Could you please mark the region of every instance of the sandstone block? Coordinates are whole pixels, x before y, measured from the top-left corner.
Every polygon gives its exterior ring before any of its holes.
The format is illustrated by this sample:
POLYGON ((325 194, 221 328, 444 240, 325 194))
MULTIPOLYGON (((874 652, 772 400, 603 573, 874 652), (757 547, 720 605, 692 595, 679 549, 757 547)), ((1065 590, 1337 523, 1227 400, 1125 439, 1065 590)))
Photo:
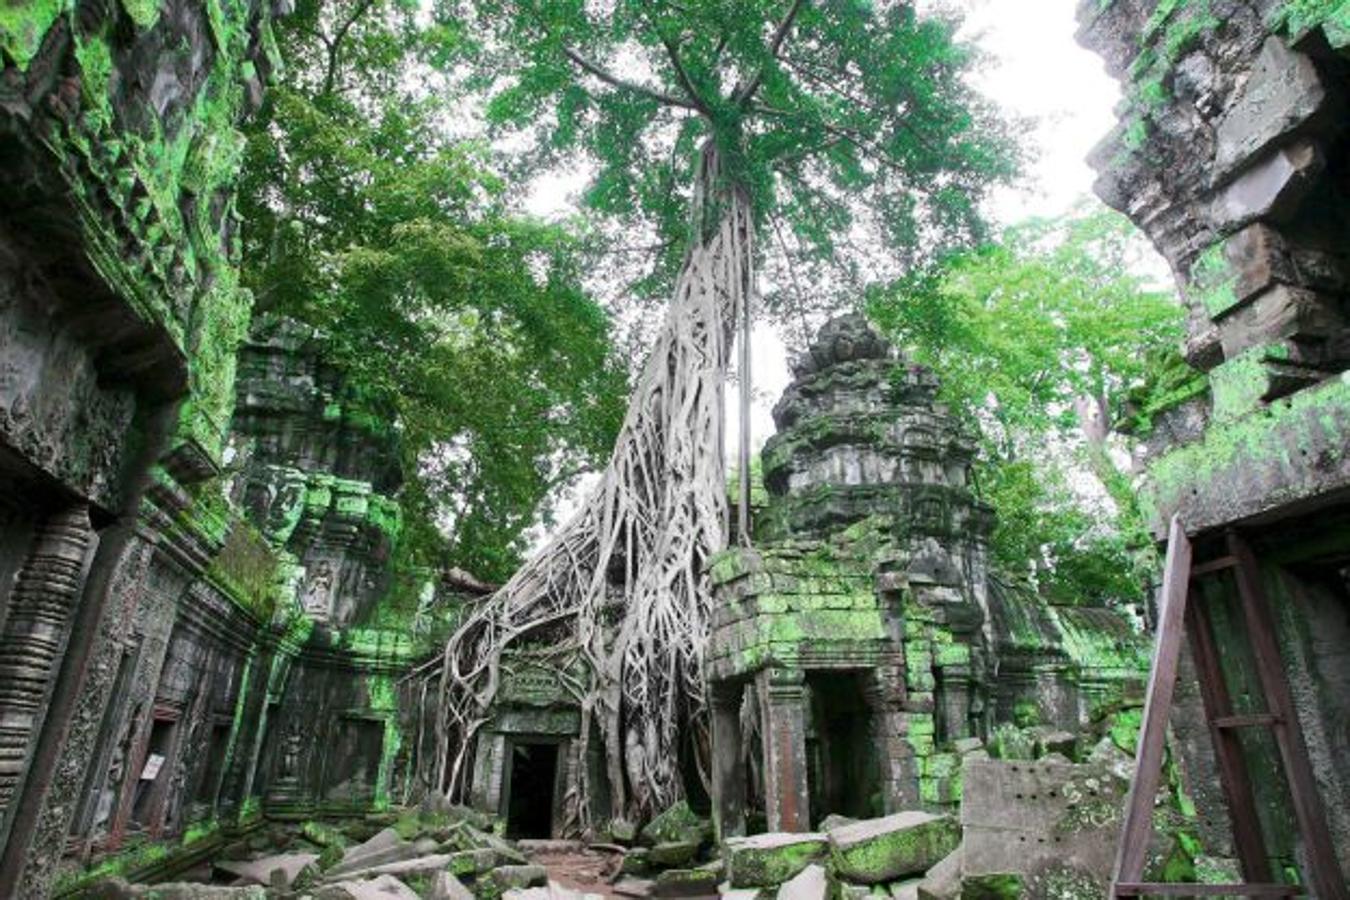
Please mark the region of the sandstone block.
POLYGON ((724 858, 729 882, 736 888, 769 886, 782 883, 794 877, 812 863, 825 857, 829 848, 829 841, 824 835, 812 833, 802 834, 771 833, 727 840, 724 846, 724 858))
POLYGON ((1288 48, 1277 36, 1267 38, 1248 81, 1237 100, 1223 117, 1217 129, 1216 176, 1220 178, 1243 167, 1280 138, 1303 125, 1326 106, 1327 94, 1311 58, 1288 48))
POLYGON ((952 817, 915 811, 907 811, 838 828, 830 832, 831 859, 836 872, 845 880, 867 884, 877 884, 926 871, 954 850, 961 841, 960 827, 952 817))
POLYGON ((830 893, 829 879, 824 868, 817 864, 811 864, 780 887, 777 893, 777 900, 828 900, 830 893))
POLYGON ((347 881, 322 887, 313 894, 314 900, 419 900, 418 895, 400 880, 390 875, 382 875, 374 879, 358 881, 347 881))
POLYGON ((699 843, 690 841, 661 842, 652 847, 647 854, 647 862, 653 866, 669 868, 678 868, 687 866, 694 861, 698 854, 699 843))

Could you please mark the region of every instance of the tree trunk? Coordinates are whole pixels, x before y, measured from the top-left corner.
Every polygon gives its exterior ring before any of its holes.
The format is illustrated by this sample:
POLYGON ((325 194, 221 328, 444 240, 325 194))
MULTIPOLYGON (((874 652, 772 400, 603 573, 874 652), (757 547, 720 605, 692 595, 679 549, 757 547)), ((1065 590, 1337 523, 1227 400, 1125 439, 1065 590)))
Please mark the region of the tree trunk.
MULTIPOLYGON (((726 547, 728 515, 724 455, 724 389, 735 322, 745 309, 753 285, 751 211, 747 192, 727 185, 718 151, 710 143, 701 152, 691 243, 661 333, 640 377, 606 472, 578 514, 500 590, 474 608, 446 645, 441 668, 436 785, 456 800, 466 799, 469 753, 502 683, 503 669, 525 654, 560 673, 584 711, 580 758, 584 759, 593 721, 604 740, 615 813, 642 819, 665 808, 684 794, 678 762, 681 729, 704 714, 703 654, 708 628, 709 592, 704 569, 711 554, 726 547)), ((578 831, 589 828, 591 790, 584 763, 578 788, 569 798, 569 817, 578 831)))

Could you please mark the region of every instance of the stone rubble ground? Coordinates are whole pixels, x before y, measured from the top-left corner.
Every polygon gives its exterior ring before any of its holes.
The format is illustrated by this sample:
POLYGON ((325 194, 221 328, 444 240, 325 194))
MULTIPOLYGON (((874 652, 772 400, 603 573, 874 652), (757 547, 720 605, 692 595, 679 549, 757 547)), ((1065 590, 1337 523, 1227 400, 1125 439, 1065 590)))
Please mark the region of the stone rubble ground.
MULTIPOLYGON (((506 840, 497 835, 491 818, 461 807, 429 808, 384 817, 378 825, 363 819, 341 825, 307 822, 297 826, 272 826, 222 850, 220 857, 194 873, 207 883, 131 884, 116 878, 99 883, 87 896, 112 900, 153 897, 157 900, 559 900, 702 898, 737 900, 960 900, 971 897, 999 897, 997 878, 963 866, 963 849, 988 856, 955 816, 914 810, 866 820, 828 815, 813 834, 772 833, 730 838, 718 846, 710 823, 681 802, 640 829, 614 822, 605 842, 506 840)), ((1093 749, 1086 765, 1073 765, 1058 752, 1061 739, 1038 741, 1036 763, 989 761, 986 752, 970 753, 968 766, 986 774, 966 778, 983 786, 1002 775, 988 767, 1006 765, 1022 777, 1085 777, 1120 783, 1124 759, 1117 759, 1106 740, 1093 749)))

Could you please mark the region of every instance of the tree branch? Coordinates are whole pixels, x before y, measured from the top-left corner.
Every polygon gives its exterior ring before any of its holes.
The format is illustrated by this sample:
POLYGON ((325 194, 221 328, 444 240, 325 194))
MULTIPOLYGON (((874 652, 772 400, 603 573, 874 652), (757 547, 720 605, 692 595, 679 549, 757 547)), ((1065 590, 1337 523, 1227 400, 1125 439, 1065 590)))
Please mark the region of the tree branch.
POLYGON ((800 10, 805 4, 806 0, 793 0, 789 8, 775 30, 769 45, 769 57, 748 83, 734 92, 732 101, 743 107, 748 104, 761 84, 771 61, 777 60, 782 48, 800 10))
POLYGON ((331 41, 325 40, 328 51, 328 61, 323 90, 324 94, 332 93, 336 76, 339 49, 349 30, 369 9, 373 5, 373 0, 362 0, 356 6, 352 13, 338 29, 331 41))
POLYGON ((565 56, 580 68, 614 88, 639 94, 664 105, 684 108, 696 111, 701 111, 693 101, 644 85, 621 78, 615 75, 577 52, 565 44, 560 44, 565 56))

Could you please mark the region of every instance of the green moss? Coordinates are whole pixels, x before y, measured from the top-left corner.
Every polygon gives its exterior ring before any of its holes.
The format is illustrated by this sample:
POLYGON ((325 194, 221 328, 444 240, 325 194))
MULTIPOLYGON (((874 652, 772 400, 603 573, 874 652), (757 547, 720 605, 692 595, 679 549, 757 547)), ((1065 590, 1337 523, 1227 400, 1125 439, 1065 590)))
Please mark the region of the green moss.
POLYGON ((1153 463, 1148 470, 1149 480, 1140 502, 1156 529, 1161 524, 1159 510, 1175 510, 1221 482, 1226 494, 1237 490, 1237 485, 1259 478, 1283 487, 1264 495, 1263 502, 1272 507, 1297 500, 1304 492, 1319 488, 1307 479, 1320 477, 1320 471, 1337 465, 1338 457, 1345 452, 1350 430, 1350 378, 1344 375, 1261 408, 1236 420, 1212 425, 1200 440, 1174 450, 1153 463), (1320 459, 1320 466, 1309 468, 1294 460, 1320 459))
POLYGON ((968 876, 962 879, 961 900, 1019 900, 1023 895, 1023 883, 1022 876, 1015 874, 984 874, 986 875, 968 876))
POLYGON ((69 0, 28 0, 24 2, 8 1, 0 4, 0 50, 22 71, 26 69, 40 48, 42 42, 49 30, 56 21, 70 6, 69 0))
POLYGON ((1322 28, 1333 48, 1341 48, 1350 45, 1350 0, 1290 0, 1272 9, 1267 24, 1272 30, 1284 33, 1297 40, 1317 28, 1322 28))

